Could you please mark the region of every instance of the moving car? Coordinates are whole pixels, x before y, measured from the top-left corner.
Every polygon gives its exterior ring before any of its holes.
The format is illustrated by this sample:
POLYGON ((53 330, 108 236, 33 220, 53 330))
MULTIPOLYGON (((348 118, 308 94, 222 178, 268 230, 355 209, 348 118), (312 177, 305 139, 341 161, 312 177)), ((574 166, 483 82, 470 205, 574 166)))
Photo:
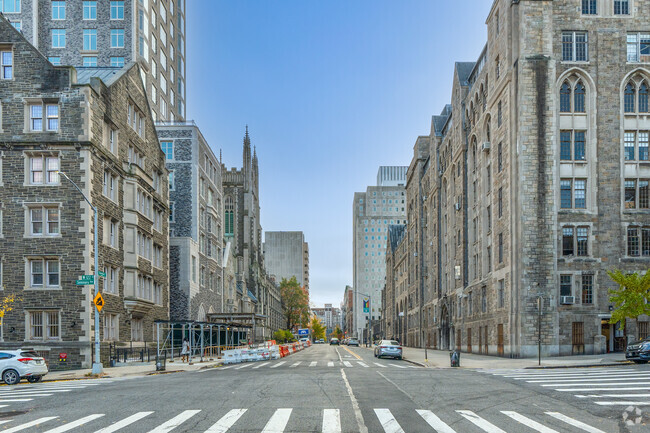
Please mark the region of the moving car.
POLYGON ((310 341, 309 338, 303 337, 302 339, 301 337, 299 341, 302 343, 304 342, 308 342, 310 341))
POLYGON ((347 341, 347 345, 350 346, 355 346, 359 347, 359 340, 356 338, 349 338, 347 341))
POLYGON ((325 342, 326 341, 322 338, 321 337, 318 341, 318 343, 320 343, 324 344, 325 342))
POLYGON ((628 345, 626 349, 626 359, 634 362, 638 364, 647 363, 650 359, 650 337, 645 338, 647 339, 636 341, 628 345))
POLYGON ((397 341, 393 340, 382 340, 374 347, 374 356, 380 358, 384 356, 388 356, 402 360, 402 347, 397 341))
POLYGON ((8 350, 0 351, 0 376, 6 385, 14 385, 20 382, 21 378, 25 378, 31 383, 39 382, 48 372, 48 368, 43 358, 32 349, 21 349, 19 350, 8 350))
POLYGON ((338 338, 332 338, 330 341, 330 345, 340 345, 338 338))

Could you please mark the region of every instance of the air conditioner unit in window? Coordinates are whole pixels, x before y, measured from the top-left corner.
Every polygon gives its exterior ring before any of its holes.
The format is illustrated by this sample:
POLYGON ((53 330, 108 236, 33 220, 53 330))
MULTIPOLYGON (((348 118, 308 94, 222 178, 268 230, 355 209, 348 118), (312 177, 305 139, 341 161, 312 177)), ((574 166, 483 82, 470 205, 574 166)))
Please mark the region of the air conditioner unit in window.
POLYGON ((486 141, 487 142, 483 142, 481 148, 484 151, 489 151, 491 146, 490 142, 486 141))
POLYGON ((560 304, 565 305, 570 305, 575 304, 575 297, 573 296, 561 296, 560 299, 560 304))

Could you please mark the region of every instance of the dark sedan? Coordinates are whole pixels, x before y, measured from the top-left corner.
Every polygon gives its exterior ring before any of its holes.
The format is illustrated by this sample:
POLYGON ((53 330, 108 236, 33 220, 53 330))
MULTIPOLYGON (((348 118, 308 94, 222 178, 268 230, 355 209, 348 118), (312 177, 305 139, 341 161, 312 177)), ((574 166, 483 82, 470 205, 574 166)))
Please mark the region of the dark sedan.
POLYGON ((650 360, 650 336, 648 338, 634 342, 628 345, 626 351, 626 359, 634 362, 639 364, 646 363, 650 360))
POLYGON ((330 341, 330 345, 340 345, 339 340, 338 338, 332 338, 330 341))

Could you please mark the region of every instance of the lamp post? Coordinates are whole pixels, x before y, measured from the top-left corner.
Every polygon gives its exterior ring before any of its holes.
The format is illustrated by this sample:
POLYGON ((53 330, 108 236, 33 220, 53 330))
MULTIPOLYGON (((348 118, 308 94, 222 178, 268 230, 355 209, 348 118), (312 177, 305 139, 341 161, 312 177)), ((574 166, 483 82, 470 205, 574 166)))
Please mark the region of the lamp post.
POLYGON ((370 344, 372 344, 372 321, 371 316, 372 318, 372 312, 371 308, 372 304, 371 301, 371 297, 369 294, 365 294, 360 292, 357 293, 361 295, 369 297, 368 298, 369 303, 368 301, 369 306, 368 311, 368 330, 369 328, 368 337, 370 344))
MULTIPOLYGON (((79 192, 94 212, 94 275, 95 297, 99 292, 99 283, 98 250, 98 210, 90 201, 76 184, 76 183, 69 178, 66 173, 59 171, 58 173, 64 176, 79 192)), ((95 326, 94 361, 92 365, 92 374, 101 374, 103 370, 103 367, 101 363, 100 352, 100 342, 99 319, 99 311, 96 311, 94 317, 95 326)))

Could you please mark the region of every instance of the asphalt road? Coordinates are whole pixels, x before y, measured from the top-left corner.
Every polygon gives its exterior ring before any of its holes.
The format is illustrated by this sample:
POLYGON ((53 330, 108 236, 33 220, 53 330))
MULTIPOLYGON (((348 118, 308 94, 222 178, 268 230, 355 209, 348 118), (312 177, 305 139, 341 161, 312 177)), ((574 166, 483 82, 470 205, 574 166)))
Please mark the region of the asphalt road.
POLYGON ((501 432, 650 432, 650 393, 650 368, 643 366, 625 366, 612 369, 573 369, 568 371, 436 369, 418 367, 404 361, 374 358, 369 349, 316 345, 308 349, 280 360, 243 364, 198 371, 119 380, 106 379, 47 383, 0 388, 0 431, 51 432, 225 432, 442 432, 446 433, 501 432), (642 418, 647 425, 626 426, 623 413, 629 419, 642 418), (621 377, 634 384, 618 385, 621 377), (619 388, 642 388, 618 392, 619 388), (645 404, 627 405, 625 400, 635 403, 645 404))

